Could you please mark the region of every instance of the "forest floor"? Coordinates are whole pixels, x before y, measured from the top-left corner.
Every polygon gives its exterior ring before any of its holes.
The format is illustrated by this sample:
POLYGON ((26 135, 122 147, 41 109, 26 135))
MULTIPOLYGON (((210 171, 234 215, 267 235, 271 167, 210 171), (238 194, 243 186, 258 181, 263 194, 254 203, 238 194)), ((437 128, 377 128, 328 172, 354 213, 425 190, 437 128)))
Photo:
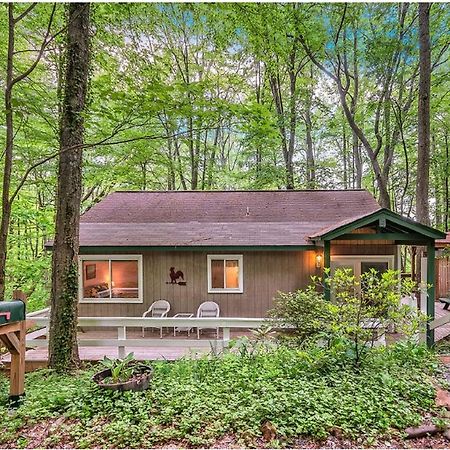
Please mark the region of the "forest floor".
POLYGON ((302 448, 449 448, 450 444, 445 435, 450 408, 450 358, 442 358, 445 365, 423 347, 399 343, 373 353, 359 370, 352 368, 346 352, 341 354, 315 349, 304 351, 280 348, 256 354, 251 353, 229 354, 195 360, 164 361, 152 362, 154 371, 150 390, 143 392, 112 392, 99 389, 90 378, 101 366, 86 367, 75 374, 61 375, 45 368, 26 375, 27 394, 21 407, 13 412, 7 410, 7 378, 0 376, 0 448, 302 448), (439 428, 432 436, 406 440, 405 430, 425 426, 439 428))

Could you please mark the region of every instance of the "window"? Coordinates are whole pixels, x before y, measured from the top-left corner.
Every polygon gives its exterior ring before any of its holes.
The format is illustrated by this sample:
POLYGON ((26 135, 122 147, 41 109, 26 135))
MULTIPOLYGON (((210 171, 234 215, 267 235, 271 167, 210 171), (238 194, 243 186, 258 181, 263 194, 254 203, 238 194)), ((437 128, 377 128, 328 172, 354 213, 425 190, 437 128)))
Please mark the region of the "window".
POLYGON ((346 268, 350 269, 355 276, 359 278, 361 274, 373 269, 380 273, 384 272, 394 267, 394 255, 384 255, 368 256, 364 255, 358 256, 331 256, 331 269, 333 274, 336 269, 342 269, 346 268))
POLYGON ((224 293, 243 293, 243 272, 242 255, 208 255, 207 259, 208 265, 208 292, 211 293, 219 292, 224 293))
POLYGON ((369 272, 373 269, 377 271, 377 273, 381 275, 382 273, 386 272, 389 268, 389 263, 386 261, 381 261, 377 262, 371 261, 364 261, 362 262, 361 263, 361 274, 368 272, 369 272))
MULTIPOLYGON (((390 269, 394 268, 394 255, 363 255, 353 256, 347 255, 345 256, 331 256, 331 273, 334 274, 335 270, 340 269, 349 269, 352 275, 359 279, 363 273, 370 271, 371 269, 375 269, 380 274, 390 269)), ((358 296, 359 294, 359 287, 358 289, 358 296)))
POLYGON ((138 255, 122 255, 118 256, 80 256, 80 301, 88 303, 120 303, 124 302, 133 303, 142 303, 143 299, 142 292, 142 256, 138 255))

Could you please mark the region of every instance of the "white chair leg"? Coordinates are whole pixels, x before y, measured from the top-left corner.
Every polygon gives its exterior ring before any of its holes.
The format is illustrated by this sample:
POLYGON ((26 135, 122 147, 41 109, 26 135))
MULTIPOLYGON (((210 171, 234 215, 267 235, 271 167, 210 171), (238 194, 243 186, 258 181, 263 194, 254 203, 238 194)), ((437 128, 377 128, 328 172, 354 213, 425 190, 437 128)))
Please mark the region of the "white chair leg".
POLYGON ((163 327, 161 327, 160 330, 160 339, 162 339, 163 335, 163 327))
POLYGON ((142 338, 146 337, 144 335, 144 327, 142 327, 142 338))
POLYGON ((197 337, 198 341, 200 338, 200 331, 198 327, 197 329, 197 337))

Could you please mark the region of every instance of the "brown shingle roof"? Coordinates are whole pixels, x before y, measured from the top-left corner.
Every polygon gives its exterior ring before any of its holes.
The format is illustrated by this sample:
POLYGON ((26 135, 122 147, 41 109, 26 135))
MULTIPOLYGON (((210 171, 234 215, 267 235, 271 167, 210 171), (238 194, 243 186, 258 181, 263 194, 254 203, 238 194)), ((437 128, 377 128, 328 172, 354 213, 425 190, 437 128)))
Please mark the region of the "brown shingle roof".
POLYGON ((379 210, 379 205, 367 191, 361 190, 333 191, 180 191, 158 192, 116 192, 109 195, 82 216, 80 227, 80 246, 289 246, 310 245, 308 237, 325 228, 379 210))

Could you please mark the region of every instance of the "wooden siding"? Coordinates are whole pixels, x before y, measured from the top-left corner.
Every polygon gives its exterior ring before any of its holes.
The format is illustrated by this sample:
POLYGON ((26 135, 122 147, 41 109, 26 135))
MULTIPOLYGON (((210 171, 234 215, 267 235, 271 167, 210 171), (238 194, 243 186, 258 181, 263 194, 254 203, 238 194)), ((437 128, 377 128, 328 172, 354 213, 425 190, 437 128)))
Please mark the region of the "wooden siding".
POLYGON ((450 290, 450 259, 447 257, 441 258, 436 259, 436 267, 435 271, 436 275, 436 298, 443 297, 448 297, 450 290))
MULTIPOLYGON (((220 305, 222 317, 265 317, 272 304, 277 291, 292 291, 306 286, 310 281, 310 276, 316 274, 314 251, 287 251, 271 252, 267 251, 243 252, 243 294, 225 294, 221 293, 207 294, 207 252, 149 252, 143 254, 144 304, 102 304, 80 303, 79 316, 140 316, 156 299, 167 299, 172 305, 170 316, 180 312, 191 312, 195 314, 200 303, 209 300, 216 301, 220 305), (186 286, 168 284, 170 267, 183 271, 185 276, 186 286)), ((227 254, 222 252, 214 252, 214 254, 227 254)))
POLYGON ((331 256, 344 255, 396 255, 396 245, 390 241, 385 240, 381 241, 354 240, 350 240, 343 241, 336 240, 331 242, 331 256))

